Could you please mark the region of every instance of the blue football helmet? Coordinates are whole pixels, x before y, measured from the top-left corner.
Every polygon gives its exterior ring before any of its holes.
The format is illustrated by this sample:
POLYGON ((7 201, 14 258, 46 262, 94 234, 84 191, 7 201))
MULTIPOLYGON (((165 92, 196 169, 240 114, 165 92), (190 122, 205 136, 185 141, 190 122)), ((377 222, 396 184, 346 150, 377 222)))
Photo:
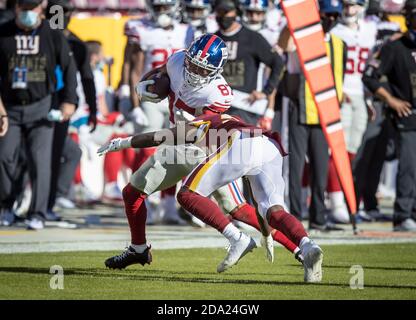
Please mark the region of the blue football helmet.
POLYGON ((146 0, 146 4, 148 12, 149 12, 156 24, 163 28, 170 26, 173 22, 178 16, 178 12, 179 2, 178 0, 146 0))
POLYGON ((186 50, 185 65, 185 73, 184 75, 186 83, 194 87, 201 87, 207 85, 221 73, 228 57, 228 53, 226 45, 220 37, 212 34, 204 34, 192 42, 188 49, 186 50))
POLYGON ((366 0, 343 0, 343 3, 346 4, 356 4, 361 6, 365 6, 367 2, 366 0))
POLYGON ((190 24, 194 27, 199 27, 204 25, 207 17, 210 13, 211 9, 211 5, 210 0, 182 0, 183 11, 182 12, 183 17, 183 21, 190 24))
POLYGON ((341 0, 320 0, 318 1, 319 7, 319 11, 325 13, 338 13, 340 16, 342 13, 343 6, 341 0))
POLYGON ((266 13, 268 9, 269 4, 269 0, 240 0, 240 6, 242 10, 243 14, 243 21, 246 26, 251 29, 255 31, 259 31, 264 25, 266 21, 266 13), (257 16, 253 16, 256 12, 257 16))

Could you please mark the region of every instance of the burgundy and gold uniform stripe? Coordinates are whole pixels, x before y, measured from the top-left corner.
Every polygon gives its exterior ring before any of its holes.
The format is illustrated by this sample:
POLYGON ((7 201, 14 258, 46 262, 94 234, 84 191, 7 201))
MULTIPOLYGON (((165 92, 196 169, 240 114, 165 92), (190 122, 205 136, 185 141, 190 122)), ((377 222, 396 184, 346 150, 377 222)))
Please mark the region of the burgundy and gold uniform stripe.
POLYGON ((232 145, 234 140, 233 136, 228 139, 228 142, 219 147, 216 152, 215 152, 208 157, 204 163, 202 163, 195 168, 193 172, 186 181, 184 185, 191 191, 196 191, 197 188, 202 178, 207 171, 225 154, 229 151, 232 145))

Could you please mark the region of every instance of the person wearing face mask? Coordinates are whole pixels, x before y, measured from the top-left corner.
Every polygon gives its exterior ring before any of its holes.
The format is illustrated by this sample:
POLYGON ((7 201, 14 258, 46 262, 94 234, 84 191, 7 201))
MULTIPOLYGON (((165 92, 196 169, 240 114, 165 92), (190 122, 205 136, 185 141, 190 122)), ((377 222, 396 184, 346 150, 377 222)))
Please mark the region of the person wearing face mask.
MULTIPOLYGON (((96 112, 97 113, 95 86, 93 74, 89 62, 87 45, 68 29, 68 27, 74 7, 69 0, 49 0, 47 4, 45 15, 51 25, 55 22, 52 18, 55 13, 51 8, 57 5, 63 9, 64 16, 63 23, 63 33, 72 51, 81 84, 85 95, 85 99, 89 109, 89 117, 88 122, 91 127, 91 133, 95 130, 97 122, 96 112)), ((53 210, 56 202, 58 187, 58 182, 61 168, 61 159, 63 151, 68 134, 69 121, 60 121, 55 124, 53 141, 51 186, 48 203, 48 210, 47 219, 54 221, 61 219, 53 210)), ((59 104, 61 97, 60 90, 53 97, 53 107, 59 104)), ((63 88, 67 84, 63 81, 63 88)))
POLYGON ((404 14, 408 31, 401 37, 384 45, 376 59, 371 60, 364 72, 363 81, 367 88, 386 103, 392 115, 398 139, 398 156, 399 164, 396 185, 396 197, 394 205, 393 226, 393 231, 416 231, 416 99, 416 16, 416 0, 407 0, 404 7, 404 14), (382 82, 381 78, 387 78, 390 90, 386 89, 382 82))
MULTIPOLYGON (((325 231, 336 231, 341 229, 327 219, 325 203, 325 193, 328 179, 329 153, 328 145, 319 122, 318 111, 305 78, 301 70, 294 42, 287 27, 282 31, 279 41, 279 45, 287 54, 287 72, 283 80, 282 91, 283 96, 288 100, 288 117, 289 135, 288 139, 289 151, 289 198, 291 211, 297 218, 302 219, 302 178, 304 170, 306 156, 309 163, 309 176, 311 192, 311 203, 309 207, 309 229, 315 229, 325 231)), ((327 53, 331 62, 339 100, 342 101, 342 92, 346 51, 345 45, 341 39, 331 33, 332 28, 337 24, 342 12, 342 2, 332 0, 319 0, 319 8, 322 27, 325 34, 327 53)))
MULTIPOLYGON (((272 25, 267 23, 267 17, 268 13, 272 14, 272 10, 269 5, 272 4, 267 0, 245 0, 240 4, 243 12, 243 24, 248 28, 261 34, 267 41, 273 49, 275 51, 280 53, 281 49, 277 45, 280 32, 279 26, 276 22, 272 25)), ((257 91, 261 91, 268 78, 270 72, 270 68, 267 68, 265 64, 261 63, 258 70, 257 77, 257 91)), ((265 129, 270 130, 272 126, 273 117, 262 117, 258 124, 265 129)), ((268 106, 266 112, 273 114, 276 96, 276 90, 270 95, 268 97, 268 106)), ((278 17, 274 11, 274 18, 278 17)))
POLYGON ((234 97, 233 103, 229 113, 238 116, 250 124, 270 126, 274 116, 274 104, 268 102, 274 99, 269 99, 276 89, 283 71, 284 64, 280 56, 275 52, 267 41, 262 35, 255 31, 251 30, 242 24, 240 17, 241 16, 240 7, 236 0, 216 0, 213 5, 216 19, 220 29, 216 34, 222 38, 225 42, 229 51, 229 61, 224 70, 224 77, 233 89, 234 97), (264 83, 260 83, 256 76, 259 70, 260 63, 263 63, 270 68, 270 73, 264 83))
POLYGON ((43 221, 46 216, 51 174, 51 159, 53 132, 53 123, 48 121, 47 117, 52 105, 51 96, 55 93, 56 83, 55 69, 58 64, 61 69, 65 85, 61 92, 61 97, 59 105, 63 120, 68 120, 74 111, 77 100, 76 93, 76 69, 71 50, 65 38, 60 30, 53 30, 43 16, 43 6, 41 0, 18 0, 15 9, 16 18, 0 27, 0 104, 4 105, 6 114, 0 115, 8 119, 8 129, 5 135, 0 138, 0 208, 7 213, 12 210, 14 196, 17 155, 23 138, 26 142, 25 147, 28 153, 28 163, 32 189, 32 199, 28 214, 30 229, 43 229, 43 221))

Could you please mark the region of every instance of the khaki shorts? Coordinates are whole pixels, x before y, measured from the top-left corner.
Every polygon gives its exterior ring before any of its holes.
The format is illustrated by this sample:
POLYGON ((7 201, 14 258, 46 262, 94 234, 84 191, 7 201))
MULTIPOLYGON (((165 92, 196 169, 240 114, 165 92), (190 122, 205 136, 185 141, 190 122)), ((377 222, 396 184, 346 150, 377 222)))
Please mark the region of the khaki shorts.
MULTIPOLYGON (((152 194, 158 191, 164 190, 175 185, 190 173, 202 161, 206 158, 206 154, 199 147, 192 145, 180 145, 178 146, 160 146, 152 157, 148 158, 144 164, 132 175, 130 182, 132 186, 148 195, 152 194)), ((229 213, 246 202, 236 183, 234 182, 226 186, 222 187, 214 192, 213 195, 225 213, 229 213)))

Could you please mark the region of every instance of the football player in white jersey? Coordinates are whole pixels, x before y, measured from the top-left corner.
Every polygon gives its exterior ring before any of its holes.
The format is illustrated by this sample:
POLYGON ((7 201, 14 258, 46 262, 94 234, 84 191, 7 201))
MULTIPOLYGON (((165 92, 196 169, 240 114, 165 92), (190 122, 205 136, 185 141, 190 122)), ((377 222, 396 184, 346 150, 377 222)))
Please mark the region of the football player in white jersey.
POLYGON ((339 37, 346 43, 347 49, 347 63, 345 68, 344 89, 344 102, 341 111, 341 117, 347 145, 347 151, 354 157, 361 144, 362 138, 367 126, 368 117, 364 94, 364 86, 362 80, 363 72, 370 54, 376 43, 377 31, 377 27, 375 23, 364 19, 365 9, 365 0, 343 0, 343 12, 341 22, 334 27, 331 32, 339 37))
MULTIPOLYGON (((179 17, 179 0, 146 0, 146 3, 149 15, 143 18, 128 21, 125 26, 125 33, 128 37, 128 43, 125 54, 125 62, 123 70, 123 82, 127 77, 130 88, 133 84, 137 84, 143 75, 153 69, 164 65, 169 57, 176 51, 186 48, 189 43, 188 38, 193 38, 192 34, 193 32, 189 26, 180 23, 175 19, 179 17)), ((135 121, 136 125, 136 131, 147 132, 160 129, 169 125, 169 107, 167 99, 156 104, 143 101, 140 105, 136 94, 130 95, 133 108, 132 117, 135 121)), ((173 189, 162 192, 161 205, 163 223, 174 224, 181 223, 176 208, 176 202, 174 196, 175 191, 173 186, 173 189)), ((136 165, 140 165, 154 152, 154 148, 140 150, 136 165)), ((153 222, 154 215, 152 214, 151 222, 153 222)))
POLYGON ((134 94, 130 95, 130 88, 134 93, 134 86, 140 79, 143 74, 155 67, 163 65, 171 54, 176 51, 187 47, 186 38, 189 31, 187 26, 179 23, 176 19, 178 12, 179 4, 177 0, 146 0, 146 6, 148 11, 147 15, 141 18, 127 21, 124 28, 124 34, 127 36, 128 40, 125 50, 125 55, 123 64, 121 86, 125 86, 120 90, 124 92, 123 96, 131 96, 133 107, 138 106, 138 99, 134 94))
MULTIPOLYGON (((361 144, 367 125, 369 119, 362 76, 368 59, 372 51, 376 44, 377 30, 377 26, 374 22, 365 20, 365 0, 344 0, 341 21, 330 31, 343 40, 347 48, 347 60, 345 68, 344 85, 343 83, 344 95, 341 111, 341 119, 344 131, 347 149, 351 160, 354 158, 361 144)), ((339 185, 332 190, 328 190, 331 206, 331 214, 340 221, 345 222, 349 222, 349 216, 343 193, 339 185)))
POLYGON ((218 30, 218 26, 215 20, 215 16, 211 13, 212 9, 210 0, 182 0, 181 4, 182 6, 182 22, 188 24, 193 28, 194 34, 194 38, 193 40, 197 38, 206 33, 213 33, 218 30))
MULTIPOLYGON (((187 50, 180 51, 172 55, 164 66, 157 68, 146 74, 136 87, 136 91, 141 101, 157 102, 160 100, 156 94, 147 91, 147 86, 155 81, 148 78, 160 72, 170 78, 170 89, 169 100, 170 120, 172 124, 182 120, 188 121, 201 114, 221 113, 227 110, 231 104, 233 97, 232 91, 221 75, 222 69, 228 55, 225 43, 217 36, 208 33, 195 40, 187 50)), ((121 254, 107 259, 105 263, 108 268, 124 268, 131 264, 138 263, 143 265, 151 262, 150 246, 146 243, 145 229, 147 213, 145 202, 146 197, 157 191, 168 188, 177 183, 205 158, 204 151, 194 145, 186 145, 177 146, 158 146, 156 153, 148 159, 132 176, 129 183, 123 190, 123 198, 132 238, 130 247, 121 254)), ((252 238, 242 233, 230 223, 225 230, 219 230, 230 242, 231 247, 227 254, 226 260, 237 262, 243 255, 252 250, 255 246, 252 238)), ((235 187, 231 184, 219 189, 214 196, 219 201, 226 212, 234 214, 243 212, 248 215, 256 215, 254 208, 245 203, 241 194, 235 194, 235 187)), ((100 153, 119 150, 129 146, 132 137, 125 139, 116 139, 100 149, 100 153)), ((211 226, 216 227, 214 218, 207 212, 207 217, 197 217, 211 226)), ((269 259, 272 260, 273 248, 268 245, 269 259)), ((272 238, 265 233, 262 234, 270 240, 272 238)), ((282 233, 282 238, 289 240, 282 233)))

